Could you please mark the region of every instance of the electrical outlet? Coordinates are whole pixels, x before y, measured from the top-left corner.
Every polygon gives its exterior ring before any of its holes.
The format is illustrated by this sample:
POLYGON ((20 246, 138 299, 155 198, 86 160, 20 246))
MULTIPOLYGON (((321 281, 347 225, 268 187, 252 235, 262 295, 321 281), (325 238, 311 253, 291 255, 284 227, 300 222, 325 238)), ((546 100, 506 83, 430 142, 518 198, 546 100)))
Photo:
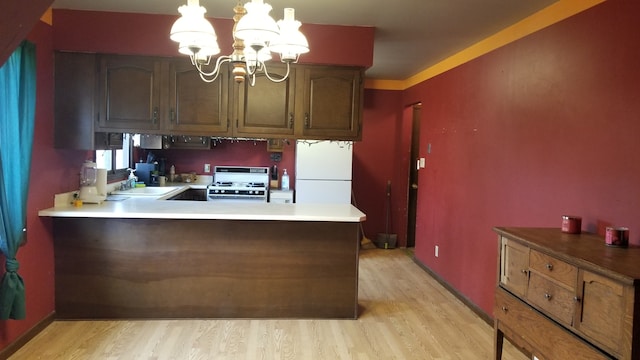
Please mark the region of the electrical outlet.
POLYGON ((439 246, 437 245, 435 245, 435 256, 436 258, 439 257, 439 246))
POLYGON ((211 169, 211 168, 210 164, 204 164, 204 173, 210 173, 211 169))

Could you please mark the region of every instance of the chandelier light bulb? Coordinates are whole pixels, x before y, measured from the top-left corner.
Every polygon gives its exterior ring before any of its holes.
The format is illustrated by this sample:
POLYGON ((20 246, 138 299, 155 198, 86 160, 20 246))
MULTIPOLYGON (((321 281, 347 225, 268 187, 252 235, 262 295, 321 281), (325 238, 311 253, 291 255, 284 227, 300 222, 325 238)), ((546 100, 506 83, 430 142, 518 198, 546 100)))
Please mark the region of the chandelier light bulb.
POLYGON ((280 32, 279 37, 272 42, 270 46, 271 51, 280 54, 281 60, 285 62, 290 61, 296 62, 300 54, 303 54, 309 52, 309 47, 307 39, 299 30, 301 23, 295 20, 295 10, 292 8, 284 8, 284 19, 279 21, 278 24, 280 32))
POLYGON ((179 52, 191 55, 203 49, 209 55, 214 55, 220 52, 217 42, 217 37, 212 25, 204 16, 206 9, 199 5, 199 0, 188 0, 188 4, 180 6, 178 10, 182 16, 173 24, 170 33, 170 39, 179 43, 179 52))
POLYGON ((261 0, 253 0, 245 5, 247 13, 237 23, 235 31, 235 36, 244 41, 246 45, 250 46, 255 45, 259 45, 266 46, 279 35, 279 29, 277 23, 269 14, 272 8, 270 4, 266 4, 261 0))

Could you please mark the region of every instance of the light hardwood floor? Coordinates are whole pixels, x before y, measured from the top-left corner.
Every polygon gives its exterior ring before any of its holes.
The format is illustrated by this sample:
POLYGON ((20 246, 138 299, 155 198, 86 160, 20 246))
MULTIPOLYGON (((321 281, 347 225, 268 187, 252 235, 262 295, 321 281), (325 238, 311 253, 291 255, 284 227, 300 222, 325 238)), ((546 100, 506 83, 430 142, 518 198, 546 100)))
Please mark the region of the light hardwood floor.
MULTIPOLYGON (((414 263, 404 249, 385 250, 371 249, 361 251, 360 260, 359 293, 360 315, 357 320, 163 320, 147 321, 55 321, 9 359, 57 359, 141 359, 149 360, 172 359, 241 359, 245 360, 266 359, 334 360, 339 359, 421 359, 456 359, 467 360, 492 358, 492 328, 414 263)), ((525 356, 505 341, 504 360, 526 360, 525 356)))

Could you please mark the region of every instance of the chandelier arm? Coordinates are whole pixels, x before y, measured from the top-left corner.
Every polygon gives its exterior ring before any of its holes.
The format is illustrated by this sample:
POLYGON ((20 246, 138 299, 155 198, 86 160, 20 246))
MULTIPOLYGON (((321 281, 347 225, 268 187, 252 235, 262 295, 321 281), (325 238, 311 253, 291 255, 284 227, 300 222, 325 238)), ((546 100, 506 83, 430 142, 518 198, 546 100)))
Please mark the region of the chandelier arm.
POLYGON ((217 58, 215 68, 211 72, 207 72, 202 69, 202 64, 195 62, 195 66, 199 73, 202 80, 208 82, 212 82, 216 80, 220 74, 221 66, 224 62, 230 62, 231 59, 230 56, 221 56, 217 58))
POLYGON ((247 65, 249 64, 245 62, 245 66, 247 70, 247 75, 250 76, 255 76, 255 75, 258 70, 258 65, 253 66, 247 65))
POLYGON ((201 79, 205 82, 209 83, 214 82, 217 78, 218 77, 216 74, 216 76, 212 78, 208 78, 200 71, 198 71, 199 74, 201 79))
POLYGON ((265 75, 270 81, 278 83, 285 81, 288 77, 290 72, 290 66, 289 62, 286 62, 287 67, 286 70, 286 74, 281 78, 280 79, 272 77, 268 72, 268 70, 266 64, 263 66, 263 70, 265 75))

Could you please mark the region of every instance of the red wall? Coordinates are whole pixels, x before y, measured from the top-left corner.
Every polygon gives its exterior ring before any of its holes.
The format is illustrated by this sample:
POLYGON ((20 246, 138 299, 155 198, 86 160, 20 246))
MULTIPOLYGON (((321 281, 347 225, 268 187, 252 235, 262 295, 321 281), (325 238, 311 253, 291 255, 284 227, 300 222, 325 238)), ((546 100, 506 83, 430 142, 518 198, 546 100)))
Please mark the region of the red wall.
POLYGON ((612 224, 630 227, 631 243, 640 245, 640 123, 637 118, 640 113, 640 49, 637 45, 639 2, 610 0, 582 13, 420 84, 404 92, 404 104, 422 101, 421 155, 427 158, 427 168, 420 173, 416 257, 490 315, 493 303, 492 294, 496 279, 497 236, 492 230, 492 226, 535 226, 560 227, 562 214, 582 215, 584 230, 601 233, 603 225, 612 224), (434 245, 440 246, 440 257, 434 258, 434 245), (433 148, 431 154, 426 154, 429 142, 433 148))
MULTIPOLYGON (((180 56, 177 51, 177 43, 170 40, 168 36, 172 25, 178 17, 177 8, 175 16, 142 14, 85 11, 55 9, 53 13, 54 35, 54 48, 58 50, 166 56, 180 56)), ((337 64, 367 67, 372 66, 374 28, 327 25, 303 24, 300 28, 309 41, 310 52, 301 56, 300 62, 312 64, 337 64)), ((232 19, 211 19, 217 35, 222 56, 232 53, 232 19)), ((234 16, 230 6, 229 17, 234 16)))
POLYGON ((397 211, 397 208, 406 207, 406 186, 401 181, 407 181, 405 168, 408 161, 398 147, 405 145, 409 151, 407 143, 402 141, 403 135, 402 122, 402 93, 398 91, 365 90, 365 98, 363 106, 363 117, 364 121, 362 141, 354 143, 353 176, 354 195, 357 207, 367 214, 367 219, 363 226, 366 237, 372 240, 376 238, 377 234, 385 232, 386 222, 387 182, 391 181, 392 186, 391 197, 392 204, 390 214, 390 234, 405 231, 406 223, 405 211, 397 211))

